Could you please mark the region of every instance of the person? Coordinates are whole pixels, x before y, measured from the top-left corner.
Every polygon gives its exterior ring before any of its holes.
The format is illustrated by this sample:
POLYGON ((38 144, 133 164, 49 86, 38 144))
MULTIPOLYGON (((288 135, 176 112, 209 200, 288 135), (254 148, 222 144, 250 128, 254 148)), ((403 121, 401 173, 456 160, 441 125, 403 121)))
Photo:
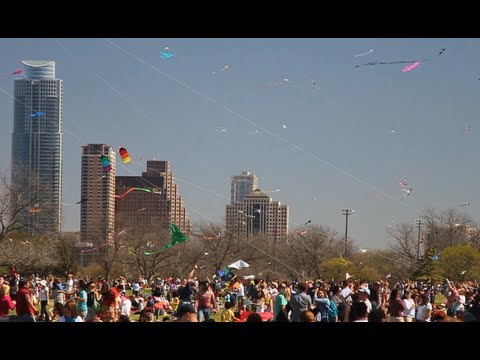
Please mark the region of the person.
POLYGON ((285 288, 286 288, 284 283, 281 283, 278 288, 278 294, 275 299, 273 310, 274 314, 274 318, 276 322, 287 321, 288 321, 287 315, 285 309, 286 306, 288 302, 287 301, 285 297, 285 288))
POLYGON ((291 308, 291 322, 300 322, 300 313, 303 311, 310 310, 312 303, 311 297, 306 294, 307 289, 307 285, 304 283, 300 283, 298 286, 298 293, 292 296, 289 303, 291 308))
POLYGON ((78 315, 83 319, 85 319, 87 315, 88 310, 87 301, 88 296, 87 293, 87 286, 84 280, 80 279, 78 282, 79 289, 78 290, 76 297, 75 297, 78 315))
POLYGON ((198 309, 198 318, 200 322, 207 321, 210 317, 212 310, 216 312, 217 306, 215 296, 212 290, 210 289, 208 281, 206 281, 200 286, 200 291, 196 294, 195 299, 195 304, 198 309))
POLYGON ((316 322, 316 317, 313 311, 307 310, 300 313, 300 322, 316 322))
POLYGON ((246 320, 246 322, 263 322, 263 320, 259 314, 255 312, 250 314, 249 314, 246 320))
POLYGON ((232 309, 233 305, 233 302, 227 302, 225 305, 225 307, 221 314, 221 322, 231 322, 237 320, 237 321, 241 319, 236 318, 234 313, 232 309))
POLYGON ((367 305, 365 302, 357 301, 352 304, 350 312, 350 322, 368 322, 368 316, 369 314, 367 305))
POLYGON ((49 315, 47 309, 48 302, 49 296, 49 289, 48 289, 46 280, 41 280, 39 284, 39 298, 41 306, 39 321, 42 321, 49 322, 49 315))
POLYGON ((9 311, 14 309, 15 307, 15 302, 11 300, 9 293, 10 291, 10 286, 6 284, 2 284, 4 285, 0 285, 0 317, 4 317, 9 316, 9 311))
POLYGON ((188 303, 183 303, 179 305, 179 306, 176 313, 175 314, 176 319, 177 317, 177 322, 198 322, 197 313, 197 312, 195 308, 192 304, 188 303))
POLYGON ((33 303, 32 297, 30 289, 30 282, 23 279, 19 281, 18 286, 19 289, 16 295, 16 305, 17 321, 22 322, 35 322, 35 315, 39 315, 33 303))

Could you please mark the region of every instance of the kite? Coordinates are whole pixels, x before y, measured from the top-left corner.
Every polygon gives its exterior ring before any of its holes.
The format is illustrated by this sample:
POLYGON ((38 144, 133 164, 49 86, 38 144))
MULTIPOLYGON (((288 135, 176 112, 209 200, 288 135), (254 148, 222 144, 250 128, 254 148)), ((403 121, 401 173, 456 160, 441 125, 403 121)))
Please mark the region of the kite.
POLYGON ((47 114, 44 112, 36 112, 31 114, 30 113, 30 117, 34 118, 33 117, 43 116, 47 114))
POLYGON ((396 130, 394 129, 389 132, 391 134, 395 134, 396 132, 396 130))
POLYGON ((166 59, 170 58, 174 56, 174 54, 165 52, 161 52, 161 57, 162 59, 166 59))
POLYGON ((155 246, 155 243, 153 243, 149 241, 146 243, 147 250, 148 249, 149 249, 155 246))
POLYGON ((256 209, 255 211, 254 209, 254 213, 259 213, 260 215, 261 211, 260 209, 256 209))
POLYGON ((216 127, 216 130, 221 132, 225 133, 227 132, 227 128, 223 127, 216 127))
POLYGON ((402 73, 408 72, 414 69, 420 65, 420 62, 417 61, 410 65, 405 66, 401 71, 404 72, 402 73))
POLYGON ((123 162, 126 164, 130 163, 131 161, 131 159, 126 149, 122 147, 119 148, 119 153, 121 157, 123 162))
POLYGON ((391 277, 392 275, 390 273, 386 275, 385 278, 387 279, 391 277))
POLYGON ((108 243, 105 243, 87 250, 82 250, 79 252, 84 253, 92 252, 100 248, 108 245, 108 243))
POLYGON ((142 212, 146 210, 146 208, 144 207, 136 211, 138 212, 142 212))
POLYGON ((76 203, 77 204, 79 204, 87 202, 89 200, 86 198, 82 198, 81 200, 76 203))
POLYGON ((287 127, 284 123, 282 126, 285 130, 287 127))
POLYGON ((152 192, 155 194, 161 194, 162 192, 162 191, 158 189, 152 188, 152 192))
POLYGON ((240 269, 249 267, 250 265, 241 259, 237 261, 229 265, 228 264, 228 268, 233 268, 238 270, 240 269))
POLYGON ((380 65, 384 64, 389 65, 393 64, 414 63, 418 61, 416 60, 402 60, 398 61, 394 61, 390 62, 382 61, 376 61, 358 65, 355 65, 355 69, 356 68, 363 66, 367 66, 380 65))
MULTIPOLYGON (((223 68, 218 71, 219 72, 224 72, 222 71, 228 70, 229 66, 230 65, 226 65, 222 67, 223 68)), ((216 71, 215 71, 210 74, 214 75, 218 72, 216 71)))
POLYGON ((404 191, 407 193, 403 196, 407 197, 409 196, 413 189, 414 188, 408 188, 410 189, 404 188, 400 189, 404 191))
POLYGON ((127 229, 124 229, 119 232, 118 233, 117 235, 122 235, 126 233, 127 229))
POLYGON ((209 253, 205 252, 205 254, 204 252, 205 256, 208 256, 209 253))
POLYGON ((126 195, 135 190, 147 192, 151 193, 154 192, 150 189, 146 188, 134 187, 130 187, 128 190, 123 193, 119 195, 116 194, 115 197, 118 198, 124 198, 126 195))
POLYGON ((406 181, 403 180, 399 182, 400 186, 403 188, 407 188, 408 184, 406 181))
POLYGON ((470 124, 469 126, 464 128, 464 131, 466 134, 470 132, 471 128, 470 124))
POLYGON ((312 222, 313 221, 309 219, 304 225, 304 226, 312 222))
POLYGON ((220 232, 219 234, 212 236, 206 236, 208 235, 203 236, 203 239, 206 240, 212 240, 219 239, 221 236, 220 232))
POLYGON ((345 276, 346 281, 347 280, 352 277, 354 277, 347 272, 345 276))
POLYGON ((460 205, 457 206, 461 207, 470 205, 470 202, 466 202, 460 205))
POLYGON ((367 251, 367 249, 360 249, 360 250, 362 253, 366 253, 367 251))
POLYGON ((460 273, 462 275, 464 275, 465 274, 467 270, 465 270, 460 273))
POLYGON ((21 68, 18 69, 12 73, 6 74, 2 75, 6 77, 10 76, 17 75, 18 75, 23 73, 23 69, 21 68))
POLYGON ((102 165, 104 172, 110 172, 111 170, 111 166, 109 157, 103 155, 99 157, 99 160, 102 165))
POLYGON ((374 50, 375 49, 370 49, 368 52, 359 54, 358 55, 354 55, 354 57, 358 57, 367 55, 373 52, 374 50))
POLYGON ((145 255, 150 255, 158 253, 168 249, 176 244, 182 243, 187 241, 188 239, 186 235, 182 233, 180 229, 174 224, 170 224, 170 229, 171 241, 165 245, 160 249, 154 252, 145 251, 145 255))
POLYGON ((440 56, 446 49, 447 48, 442 48, 439 52, 437 56, 440 56))
POLYGON ((30 214, 32 214, 37 213, 42 211, 42 209, 41 209, 36 206, 32 208, 28 208, 30 209, 28 210, 30 214))
POLYGON ((265 190, 261 192, 265 192, 264 193, 279 192, 281 190, 279 189, 276 189, 272 190, 265 190))
POLYGON ((439 258, 441 254, 441 252, 439 252, 439 253, 433 256, 432 255, 432 260, 439 260, 439 258))

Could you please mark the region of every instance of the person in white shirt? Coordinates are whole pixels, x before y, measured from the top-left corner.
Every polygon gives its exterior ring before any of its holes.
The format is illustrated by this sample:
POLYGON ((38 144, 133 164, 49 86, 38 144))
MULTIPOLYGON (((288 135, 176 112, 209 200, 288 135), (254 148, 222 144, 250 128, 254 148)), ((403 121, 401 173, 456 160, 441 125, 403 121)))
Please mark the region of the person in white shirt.
POLYGON ((422 302, 417 308, 415 318, 417 322, 430 322, 431 320, 431 315, 433 308, 430 302, 429 295, 427 294, 423 294, 422 297, 422 302))
POLYGON ((48 289, 46 280, 41 280, 39 283, 39 291, 38 291, 41 308, 40 314, 39 321, 44 321, 49 322, 49 315, 47 311, 47 308, 49 296, 49 289, 48 289))
POLYGON ((411 292, 410 290, 406 290, 402 300, 403 302, 404 308, 403 312, 404 322, 412 322, 415 317, 415 313, 416 307, 415 301, 411 298, 411 292))
POLYGON ((369 314, 372 310, 372 305, 369 299, 370 293, 370 292, 369 288, 363 287, 362 287, 358 289, 359 301, 365 303, 367 307, 367 311, 369 314))

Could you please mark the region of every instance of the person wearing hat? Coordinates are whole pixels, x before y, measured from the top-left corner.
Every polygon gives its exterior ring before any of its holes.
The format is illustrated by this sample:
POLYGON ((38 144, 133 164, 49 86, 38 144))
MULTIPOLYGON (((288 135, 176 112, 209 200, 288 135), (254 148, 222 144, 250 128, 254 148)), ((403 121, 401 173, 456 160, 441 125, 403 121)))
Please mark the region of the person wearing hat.
POLYGON ((48 302, 49 296, 49 289, 48 289, 46 280, 41 280, 39 283, 39 287, 38 291, 41 308, 40 313, 39 319, 37 320, 42 321, 49 322, 49 315, 47 309, 48 302))
POLYGON ((188 303, 182 303, 178 308, 176 313, 175 314, 176 319, 177 317, 177 322, 198 322, 197 313, 196 309, 195 308, 192 304, 188 303))
POLYGON ((359 301, 365 303, 367 307, 367 311, 369 314, 372 310, 372 305, 369 299, 370 293, 370 291, 368 287, 362 287, 358 289, 359 301))

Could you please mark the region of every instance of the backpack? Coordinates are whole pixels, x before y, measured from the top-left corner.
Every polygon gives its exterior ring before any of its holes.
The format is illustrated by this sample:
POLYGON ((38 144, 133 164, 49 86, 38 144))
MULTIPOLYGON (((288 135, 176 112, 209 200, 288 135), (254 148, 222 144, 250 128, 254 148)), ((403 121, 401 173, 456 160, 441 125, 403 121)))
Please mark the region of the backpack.
POLYGON ((328 308, 327 309, 328 317, 328 321, 331 322, 335 320, 338 315, 338 310, 337 306, 334 301, 330 301, 330 304, 328 308))

